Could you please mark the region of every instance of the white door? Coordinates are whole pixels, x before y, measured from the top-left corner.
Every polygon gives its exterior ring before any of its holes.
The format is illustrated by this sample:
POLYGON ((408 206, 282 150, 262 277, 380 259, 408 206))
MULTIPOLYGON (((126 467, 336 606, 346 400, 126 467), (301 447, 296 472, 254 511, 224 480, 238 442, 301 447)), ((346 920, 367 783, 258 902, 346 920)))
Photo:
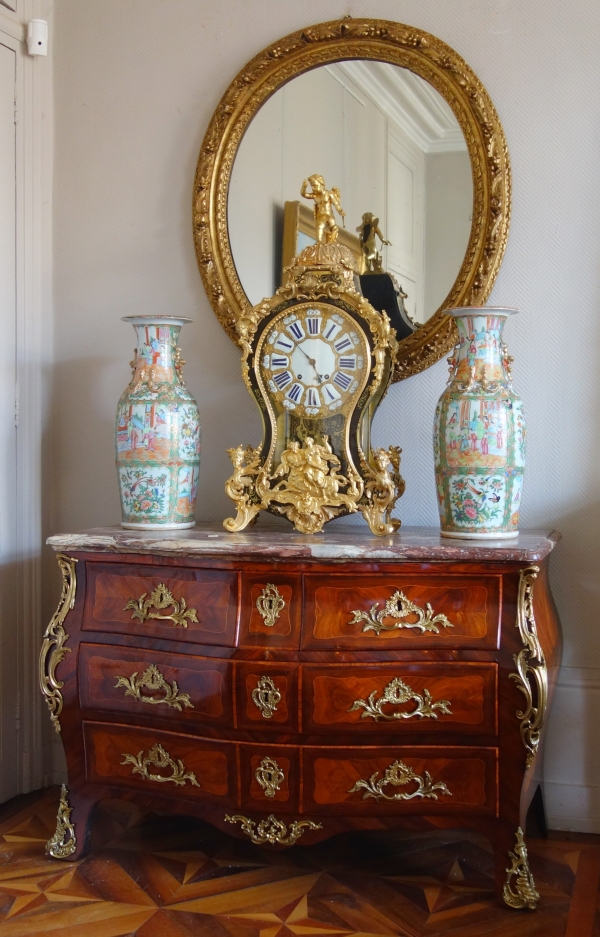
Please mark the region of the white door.
POLYGON ((16 51, 0 42, 0 803, 18 794, 17 710, 18 696, 18 641, 16 547, 16 429, 15 425, 16 375, 16 132, 15 120, 16 51))
POLYGON ((388 139, 387 200, 387 229, 386 236, 392 243, 387 249, 385 269, 395 275, 407 297, 404 303, 410 316, 418 322, 424 321, 423 309, 424 291, 423 260, 423 243, 425 200, 424 185, 424 153, 398 126, 393 127, 390 120, 388 139))

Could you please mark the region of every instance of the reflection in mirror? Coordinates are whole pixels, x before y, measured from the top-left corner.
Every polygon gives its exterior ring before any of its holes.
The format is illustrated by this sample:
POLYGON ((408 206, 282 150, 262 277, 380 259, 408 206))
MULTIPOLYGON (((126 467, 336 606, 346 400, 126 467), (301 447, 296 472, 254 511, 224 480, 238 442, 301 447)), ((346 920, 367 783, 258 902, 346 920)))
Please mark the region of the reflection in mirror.
MULTIPOLYGON (((306 218, 313 205, 299 198, 302 180, 315 173, 323 174, 328 187, 340 187, 344 209, 347 243, 356 242, 363 214, 370 212, 379 219, 381 234, 392 243, 380 247, 384 270, 394 275, 406 294, 405 307, 415 322, 424 322, 440 307, 453 285, 465 255, 471 227, 473 196, 470 162, 465 140, 454 114, 439 93, 418 76, 405 69, 387 63, 359 60, 318 67, 291 80, 267 100, 254 118, 240 144, 233 167, 229 191, 228 222, 232 253, 240 281, 252 305, 271 295, 281 283, 284 254, 284 211, 287 202, 287 244, 291 211, 306 218), (300 202, 304 209, 288 204, 300 202)), ((312 240, 307 226, 300 223, 295 247, 299 250, 312 240)))

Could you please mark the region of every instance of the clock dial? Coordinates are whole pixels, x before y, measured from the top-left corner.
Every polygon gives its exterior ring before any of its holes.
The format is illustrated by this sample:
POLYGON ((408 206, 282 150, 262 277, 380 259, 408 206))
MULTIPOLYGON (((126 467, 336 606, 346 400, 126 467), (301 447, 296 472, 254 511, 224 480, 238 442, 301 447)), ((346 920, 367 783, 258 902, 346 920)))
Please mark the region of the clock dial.
POLYGON ((319 308, 313 305, 294 307, 294 311, 287 310, 275 317, 261 344, 258 355, 262 378, 272 397, 285 408, 312 416, 323 416, 344 407, 362 388, 366 380, 366 364, 370 351, 365 335, 352 317, 330 305, 319 308))

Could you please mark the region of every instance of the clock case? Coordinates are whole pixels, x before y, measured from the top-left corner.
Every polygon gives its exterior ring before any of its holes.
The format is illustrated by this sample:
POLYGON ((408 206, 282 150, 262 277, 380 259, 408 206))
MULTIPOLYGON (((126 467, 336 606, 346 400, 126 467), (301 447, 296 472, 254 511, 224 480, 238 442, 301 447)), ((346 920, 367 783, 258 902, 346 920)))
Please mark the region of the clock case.
POLYGON ((237 323, 238 342, 242 349, 242 373, 248 389, 258 404, 263 422, 263 441, 258 447, 242 446, 228 450, 235 471, 226 484, 226 491, 237 507, 236 517, 224 520, 225 529, 236 532, 254 522, 261 509, 288 518, 301 533, 317 533, 334 517, 360 512, 376 535, 392 534, 401 524, 390 515, 405 486, 399 471, 401 450, 397 447, 371 450, 371 425, 376 410, 390 384, 398 344, 386 312, 377 312, 355 288, 354 258, 348 249, 336 243, 318 244, 305 248, 288 269, 288 280, 271 298, 262 301, 237 323), (326 416, 307 416, 286 408, 269 389, 260 373, 263 345, 274 320, 283 312, 314 304, 324 313, 323 305, 350 318, 366 340, 370 358, 363 364, 368 375, 361 389, 336 411, 326 416), (295 467, 288 471, 290 461, 295 467))

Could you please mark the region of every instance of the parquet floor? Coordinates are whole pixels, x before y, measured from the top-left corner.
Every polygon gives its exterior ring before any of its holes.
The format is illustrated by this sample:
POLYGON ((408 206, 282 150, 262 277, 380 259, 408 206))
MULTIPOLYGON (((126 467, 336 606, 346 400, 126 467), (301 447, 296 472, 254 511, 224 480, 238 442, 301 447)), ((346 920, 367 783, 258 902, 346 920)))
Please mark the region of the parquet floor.
POLYGON ((600 851, 596 838, 529 840, 530 862, 542 900, 536 912, 515 912, 500 906, 493 895, 491 851, 483 839, 467 832, 421 834, 393 831, 344 835, 309 848, 274 851, 228 837, 196 819, 142 815, 134 805, 108 801, 97 810, 90 857, 74 864, 45 858, 43 846, 54 830, 58 792, 54 789, 0 825, 0 937, 238 937, 291 937, 297 935, 360 937, 447 937, 504 937, 600 937, 599 889, 600 851))

